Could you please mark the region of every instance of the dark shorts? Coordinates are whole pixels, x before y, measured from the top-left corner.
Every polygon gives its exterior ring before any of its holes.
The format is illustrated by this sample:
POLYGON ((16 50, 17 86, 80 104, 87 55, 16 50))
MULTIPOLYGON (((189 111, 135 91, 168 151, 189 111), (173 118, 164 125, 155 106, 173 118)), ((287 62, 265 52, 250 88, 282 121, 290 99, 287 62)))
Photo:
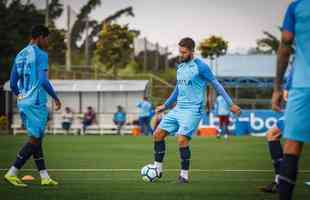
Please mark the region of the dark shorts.
POLYGON ((229 120, 229 116, 219 116, 218 115, 219 119, 220 126, 228 126, 230 122, 229 120))
POLYGON ((62 124, 62 128, 65 130, 69 130, 71 126, 71 123, 69 122, 63 122, 62 124))

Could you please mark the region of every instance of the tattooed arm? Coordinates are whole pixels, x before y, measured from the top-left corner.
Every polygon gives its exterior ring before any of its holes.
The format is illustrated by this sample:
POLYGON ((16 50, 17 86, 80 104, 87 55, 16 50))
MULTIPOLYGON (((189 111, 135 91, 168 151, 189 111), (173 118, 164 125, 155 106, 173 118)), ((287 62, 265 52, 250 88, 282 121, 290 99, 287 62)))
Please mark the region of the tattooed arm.
POLYGON ((294 41, 294 37, 293 33, 285 31, 283 31, 282 36, 280 47, 279 47, 277 55, 277 63, 276 76, 274 82, 274 90, 272 100, 272 106, 273 110, 277 111, 281 111, 282 93, 283 88, 282 87, 284 75, 286 71, 288 64, 289 64, 290 56, 293 50, 292 47, 294 41))

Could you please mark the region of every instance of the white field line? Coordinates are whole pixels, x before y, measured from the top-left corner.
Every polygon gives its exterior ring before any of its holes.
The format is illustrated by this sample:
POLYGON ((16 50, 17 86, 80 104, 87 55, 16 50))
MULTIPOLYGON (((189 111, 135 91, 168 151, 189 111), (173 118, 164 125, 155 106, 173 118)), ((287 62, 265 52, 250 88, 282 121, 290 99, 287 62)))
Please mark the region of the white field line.
MULTIPOLYGON (((218 169, 220 170, 212 169, 190 169, 191 172, 206 172, 204 173, 213 172, 229 172, 234 173, 232 172, 241 173, 273 173, 273 170, 268 170, 248 169, 218 169)), ((133 172, 140 171, 140 169, 48 169, 48 171, 55 172, 133 172)), ((310 170, 300 170, 299 173, 310 173, 310 170)), ((23 169, 20 171, 37 171, 37 169, 23 169)), ((181 169, 166 169, 163 171, 178 171, 181 169)), ((4 168, 0 168, 0 171, 6 171, 9 169, 4 168)))

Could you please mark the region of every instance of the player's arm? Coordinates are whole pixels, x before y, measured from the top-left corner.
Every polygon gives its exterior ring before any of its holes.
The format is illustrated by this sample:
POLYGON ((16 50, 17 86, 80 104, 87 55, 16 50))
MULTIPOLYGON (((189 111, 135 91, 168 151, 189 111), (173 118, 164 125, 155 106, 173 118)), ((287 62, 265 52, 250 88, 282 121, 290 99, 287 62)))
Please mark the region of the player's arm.
POLYGON ((208 81, 218 94, 222 96, 227 104, 229 105, 232 112, 238 115, 240 114, 240 108, 235 104, 233 102, 231 98, 220 83, 219 82, 214 76, 207 64, 203 63, 202 61, 198 61, 199 74, 205 79, 208 81))
POLYGON ((56 93, 49 80, 48 79, 48 56, 46 55, 41 55, 39 65, 39 82, 45 91, 52 97, 55 102, 56 108, 54 109, 59 110, 60 110, 61 106, 61 103, 56 93))
POLYGON ((10 87, 12 92, 17 96, 19 95, 18 84, 17 84, 18 82, 18 78, 19 80, 18 75, 16 65, 14 64, 11 71, 10 80, 10 87))
POLYGON ((171 108, 176 101, 177 101, 178 93, 178 87, 176 86, 173 91, 169 97, 165 102, 164 104, 157 107, 156 109, 156 113, 161 112, 166 109, 167 109, 171 108))
POLYGON ((296 4, 292 3, 289 7, 286 13, 285 19, 282 28, 282 32, 281 41, 277 54, 277 59, 276 76, 274 82, 274 90, 272 98, 272 109, 276 111, 281 111, 281 104, 283 96, 282 95, 282 87, 284 75, 286 71, 293 49, 294 38, 295 22, 295 16, 294 12, 296 4))

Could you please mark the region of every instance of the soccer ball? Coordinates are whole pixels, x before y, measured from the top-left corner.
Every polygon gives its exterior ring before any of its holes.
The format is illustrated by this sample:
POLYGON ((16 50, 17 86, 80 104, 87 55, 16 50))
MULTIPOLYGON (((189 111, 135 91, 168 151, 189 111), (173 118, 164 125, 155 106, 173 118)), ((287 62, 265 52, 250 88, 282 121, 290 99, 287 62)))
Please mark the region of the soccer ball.
POLYGON ((152 164, 149 164, 145 166, 141 169, 141 172, 142 180, 146 182, 152 182, 156 181, 159 177, 160 171, 159 173, 159 169, 156 166, 152 164))

